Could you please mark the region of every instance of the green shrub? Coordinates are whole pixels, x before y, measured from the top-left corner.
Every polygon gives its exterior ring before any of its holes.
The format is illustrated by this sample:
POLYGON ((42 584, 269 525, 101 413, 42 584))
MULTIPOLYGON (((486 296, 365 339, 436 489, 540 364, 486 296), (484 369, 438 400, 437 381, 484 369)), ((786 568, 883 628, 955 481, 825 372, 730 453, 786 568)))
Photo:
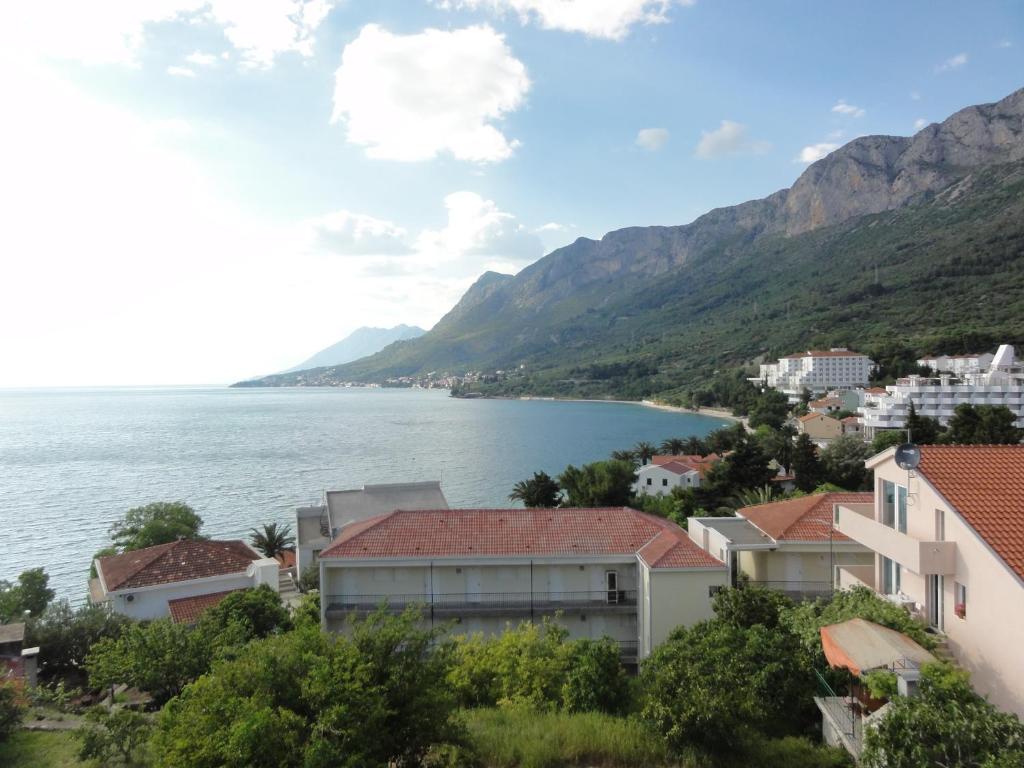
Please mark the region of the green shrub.
POLYGON ((897 695, 898 691, 898 683, 896 675, 892 672, 886 669, 876 669, 869 672, 862 676, 863 681, 867 687, 872 698, 877 699, 889 699, 897 695))
POLYGON ((570 643, 567 658, 567 667, 561 693, 561 706, 568 712, 598 711, 617 714, 628 707, 630 698, 629 682, 621 662, 618 644, 613 640, 606 638, 602 640, 578 640, 570 643))
POLYGON ((119 764, 130 766, 143 764, 145 745, 152 729, 153 723, 150 717, 134 711, 122 708, 110 712, 101 706, 90 710, 86 716, 86 724, 75 733, 80 741, 79 760, 98 760, 101 765, 119 764))
POLYGON ((0 741, 4 741, 17 729, 25 714, 25 704, 20 691, 13 682, 0 680, 0 741))

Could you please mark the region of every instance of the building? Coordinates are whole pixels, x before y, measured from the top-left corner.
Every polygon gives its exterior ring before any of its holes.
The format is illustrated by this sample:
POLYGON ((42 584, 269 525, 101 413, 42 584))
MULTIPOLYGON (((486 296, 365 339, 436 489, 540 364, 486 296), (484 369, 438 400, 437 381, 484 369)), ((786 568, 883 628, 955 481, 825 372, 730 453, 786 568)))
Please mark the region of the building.
POLYGON ((864 430, 861 417, 851 415, 840 420, 841 426, 841 431, 842 435, 846 435, 851 434, 860 437, 864 437, 864 430))
POLYGON ((644 657, 676 627, 711 618, 711 595, 729 582, 725 564, 698 548, 681 528, 669 521, 628 508, 476 509, 397 511, 346 526, 319 558, 323 625, 330 630, 343 630, 347 615, 373 610, 384 604, 397 611, 410 604, 423 605, 425 622, 457 622, 458 632, 499 634, 511 623, 560 615, 571 637, 610 637, 619 642, 625 661, 644 657))
POLYGON ((279 562, 274 558, 265 558, 242 540, 192 540, 187 539, 95 559, 97 577, 90 581, 90 597, 94 603, 107 605, 114 611, 135 619, 146 620, 171 616, 174 620, 189 621, 202 610, 214 604, 232 591, 259 586, 265 583, 277 592, 279 588, 279 562))
POLYGON ((917 364, 922 367, 926 367, 937 373, 950 373, 958 376, 969 373, 981 373, 988 370, 995 356, 989 352, 981 354, 957 355, 942 355, 918 359, 917 364))
POLYGON ((872 457, 866 465, 873 470, 876 484, 874 503, 839 503, 836 512, 836 530, 876 553, 868 566, 840 567, 839 578, 842 586, 864 585, 902 605, 943 635, 958 663, 971 673, 973 685, 996 705, 1024 717, 1024 545, 1024 446, 962 446, 922 445, 920 466, 909 472, 896 466, 893 448, 872 457))
POLYGON ((13 680, 16 684, 34 687, 37 681, 37 659, 39 651, 38 647, 24 648, 24 640, 26 625, 20 622, 16 623, 0 624, 0 681, 13 680))
POLYGON ((797 401, 806 389, 813 393, 823 393, 833 389, 848 389, 867 386, 875 363, 865 355, 843 348, 833 348, 828 350, 812 350, 780 358, 776 363, 760 365, 759 377, 750 379, 755 385, 778 389, 787 394, 793 402, 797 401))
POLYGON ((360 489, 325 491, 320 505, 298 508, 296 512, 296 570, 300 577, 310 567, 316 565, 319 553, 327 547, 343 526, 349 523, 362 520, 399 509, 445 509, 449 506, 438 481, 421 482, 365 485, 360 489))
POLYGON ((806 434, 815 444, 826 445, 843 434, 843 425, 839 420, 821 413, 809 413, 797 418, 797 430, 799 434, 806 434))
POLYGON ((836 581, 834 574, 839 566, 870 566, 875 556, 869 549, 832 529, 833 511, 837 503, 871 504, 872 493, 843 493, 817 494, 745 507, 737 511, 737 517, 693 517, 688 520, 688 534, 698 546, 729 565, 733 585, 744 579, 753 584, 782 591, 794 597, 813 597, 832 593, 836 581))
POLYGON ((637 472, 637 480, 634 486, 635 492, 642 495, 665 495, 670 494, 673 488, 691 488, 700 487, 701 477, 700 469, 683 461, 672 461, 658 464, 648 464, 639 468, 637 472))
POLYGON ((808 402, 808 410, 813 413, 819 413, 828 415, 839 412, 844 409, 843 401, 837 397, 829 396, 808 402))
POLYGON ((1014 347, 1005 344, 1000 346, 986 371, 979 373, 965 373, 956 378, 947 373, 936 377, 909 376, 898 380, 895 385, 887 387, 888 397, 881 397, 867 402, 863 410, 865 434, 871 439, 880 431, 905 428, 907 415, 912 402, 918 415, 934 418, 944 425, 948 424, 957 405, 964 403, 975 405, 1004 405, 1017 415, 1017 427, 1024 427, 1024 367, 1015 358, 1014 347))

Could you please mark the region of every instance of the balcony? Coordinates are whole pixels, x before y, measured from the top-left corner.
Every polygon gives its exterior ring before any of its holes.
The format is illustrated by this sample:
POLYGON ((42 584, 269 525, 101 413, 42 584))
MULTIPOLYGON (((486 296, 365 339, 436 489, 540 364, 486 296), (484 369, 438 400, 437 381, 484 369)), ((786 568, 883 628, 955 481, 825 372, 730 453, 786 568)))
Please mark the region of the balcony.
POLYGON ((877 521, 873 517, 873 506, 865 504, 837 505, 835 529, 875 552, 896 562, 913 572, 922 575, 952 575, 955 571, 956 542, 944 541, 921 541, 877 521))
POLYGON ((433 617, 441 618, 465 615, 528 616, 538 613, 552 613, 556 611, 630 613, 636 613, 637 590, 601 590, 566 592, 531 592, 411 594, 326 595, 326 613, 331 617, 353 613, 368 613, 384 606, 389 612, 400 612, 410 605, 419 606, 433 617))
POLYGON ((742 583, 745 585, 778 591, 797 601, 831 597, 834 591, 831 584, 827 581, 781 581, 749 580, 742 583))

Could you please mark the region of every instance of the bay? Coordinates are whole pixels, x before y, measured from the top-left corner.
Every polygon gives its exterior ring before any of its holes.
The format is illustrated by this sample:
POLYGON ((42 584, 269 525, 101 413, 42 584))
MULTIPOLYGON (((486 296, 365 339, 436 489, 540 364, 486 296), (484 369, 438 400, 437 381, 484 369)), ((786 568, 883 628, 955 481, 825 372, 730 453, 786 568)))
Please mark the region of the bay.
POLYGON ((220 538, 245 537, 250 528, 268 522, 294 523, 294 507, 318 503, 324 490, 380 483, 439 479, 453 507, 509 506, 507 496, 514 483, 541 469, 554 476, 567 466, 602 459, 641 440, 657 443, 668 437, 702 436, 728 422, 712 417, 654 409, 635 404, 533 400, 459 400, 440 390, 344 389, 119 388, 59 390, 0 390, 0 521, 3 533, 1 578, 13 579, 25 568, 45 566, 60 597, 83 600, 91 555, 108 543, 107 530, 127 509, 154 501, 185 500, 203 517, 205 534, 220 538))

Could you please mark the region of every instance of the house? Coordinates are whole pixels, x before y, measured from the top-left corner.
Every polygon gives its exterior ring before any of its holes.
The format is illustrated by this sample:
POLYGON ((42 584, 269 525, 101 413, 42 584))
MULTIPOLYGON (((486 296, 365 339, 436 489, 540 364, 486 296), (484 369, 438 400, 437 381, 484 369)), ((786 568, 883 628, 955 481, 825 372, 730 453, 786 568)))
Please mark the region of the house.
POLYGON ((986 371, 993 361, 994 355, 990 353, 954 355, 942 355, 923 358, 916 361, 919 366, 928 368, 937 373, 950 373, 958 376, 967 373, 980 373, 986 371))
POLYGON ((798 401, 805 389, 815 393, 824 393, 831 389, 845 389, 866 386, 875 363, 865 355, 840 347, 827 350, 812 350, 779 358, 778 362, 760 365, 759 377, 749 379, 755 385, 778 389, 788 395, 793 403, 798 401))
POLYGON ((929 445, 920 447, 920 464, 911 472, 896 465, 894 447, 871 458, 866 464, 875 474, 874 504, 839 503, 835 520, 835 529, 874 552, 870 566, 839 567, 840 586, 864 585, 911 611, 944 637, 957 662, 971 673, 973 685, 996 705, 1024 717, 1024 557, 1024 446, 929 445))
POLYGON ((136 619, 145 620, 170 616, 176 620, 188 620, 197 611, 192 602, 203 597, 202 605, 209 607, 213 595, 221 599, 229 592, 266 584, 276 591, 279 587, 279 562, 272 558, 266 558, 242 540, 183 540, 95 559, 97 578, 90 580, 90 598, 95 603, 108 605, 111 610, 136 619))
POLYGON ((841 426, 841 434, 846 435, 851 434, 862 438, 864 434, 861 417, 851 415, 840 420, 841 426))
POLYGON ((834 530, 832 524, 834 506, 840 503, 872 503, 873 493, 840 493, 816 494, 741 508, 735 517, 691 517, 688 522, 688 534, 698 546, 728 564, 734 585, 744 578, 752 584, 782 591, 795 597, 813 597, 832 593, 835 583, 834 575, 839 566, 867 566, 873 562, 874 555, 869 549, 834 530))
POLYGON ((319 558, 323 625, 327 630, 341 631, 349 614, 371 611, 384 604, 394 611, 411 604, 423 605, 424 620, 431 624, 457 621, 458 632, 499 634, 511 623, 559 615, 571 637, 610 637, 619 642, 624 661, 643 659, 676 628, 712 617, 711 595, 729 582, 725 564, 698 548, 681 528, 670 521, 628 508, 458 509, 395 511, 346 526, 319 558))
POLYGON ((887 387, 888 396, 872 401, 864 410, 864 426, 867 437, 872 438, 880 431, 905 428, 912 402, 918 415, 937 419, 942 425, 947 425, 957 405, 964 404, 1005 406, 1016 415, 1016 425, 1024 428, 1024 366, 1016 360, 1014 347, 1003 343, 992 358, 987 370, 980 372, 965 372, 956 377, 945 373, 936 377, 908 376, 887 387))
POLYGON ((682 461, 671 461, 658 464, 648 464, 638 469, 636 482, 634 486, 635 492, 642 495, 665 495, 670 494, 673 488, 692 488, 700 486, 701 474, 698 468, 682 461))
POLYGON ((809 413, 797 418, 797 430, 799 434, 806 434, 815 444, 825 445, 842 435, 842 423, 836 419, 821 413, 809 413))
POLYGON ((843 401, 837 397, 826 397, 808 402, 808 410, 813 413, 830 414, 843 410, 843 401))
POLYGON ((331 543, 342 527, 348 523, 362 520, 399 509, 448 509, 448 503, 441 490, 439 481, 365 485, 358 489, 326 491, 319 505, 298 508, 296 512, 296 573, 301 577, 310 566, 315 566, 320 552, 331 543))
POLYGON ((0 624, 0 682, 11 679, 29 687, 35 687, 37 679, 37 659, 39 651, 38 647, 24 648, 24 640, 26 625, 20 622, 16 623, 0 624))

